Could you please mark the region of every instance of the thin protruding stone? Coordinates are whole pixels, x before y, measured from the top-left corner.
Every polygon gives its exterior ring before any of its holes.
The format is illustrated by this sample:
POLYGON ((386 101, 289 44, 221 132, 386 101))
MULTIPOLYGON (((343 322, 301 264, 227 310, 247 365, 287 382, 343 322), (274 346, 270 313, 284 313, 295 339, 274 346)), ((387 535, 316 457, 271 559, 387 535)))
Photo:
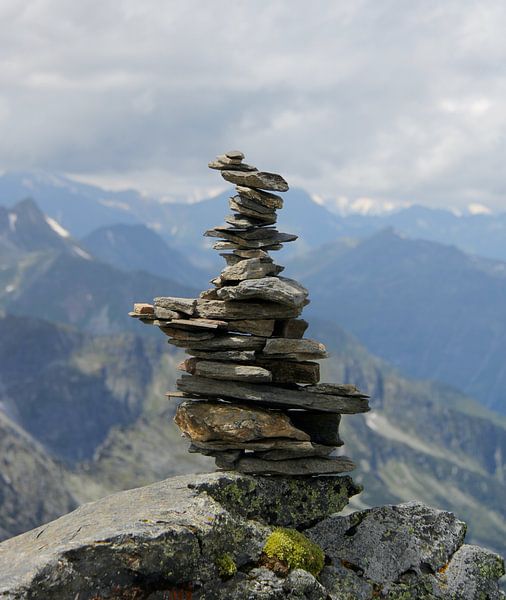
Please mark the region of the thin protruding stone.
POLYGON ((132 311, 136 314, 154 314, 154 309, 153 305, 146 303, 135 303, 134 306, 134 311, 132 311))
POLYGON ((207 351, 192 349, 188 349, 187 353, 201 359, 216 361, 248 362, 255 362, 255 350, 229 350, 207 351))
POLYGON ((284 192, 290 188, 287 183, 281 175, 267 172, 254 171, 246 173, 223 170, 225 171, 221 171, 222 176, 226 181, 246 187, 272 191, 277 191, 284 192))
POLYGON ((367 399, 310 393, 301 388, 289 389, 266 384, 259 384, 232 382, 225 382, 193 376, 183 376, 177 382, 177 389, 190 395, 195 394, 240 400, 268 405, 273 408, 279 407, 300 408, 324 412, 347 414, 354 414, 369 411, 367 399))

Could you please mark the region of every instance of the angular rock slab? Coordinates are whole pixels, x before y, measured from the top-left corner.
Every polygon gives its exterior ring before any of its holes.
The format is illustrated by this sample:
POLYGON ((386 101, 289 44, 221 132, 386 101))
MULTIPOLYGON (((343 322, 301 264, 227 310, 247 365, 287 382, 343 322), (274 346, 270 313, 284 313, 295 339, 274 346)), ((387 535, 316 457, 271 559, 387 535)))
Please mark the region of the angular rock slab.
POLYGON ((255 189, 242 186, 236 186, 236 190, 240 196, 250 199, 259 203, 270 209, 283 209, 283 198, 277 195, 255 189))
POLYGON ((239 405, 211 402, 183 402, 178 406, 174 420, 180 429, 192 440, 204 442, 214 440, 226 442, 242 442, 268 438, 278 438, 282 437, 300 441, 308 441, 310 436, 292 426, 288 417, 283 413, 251 408, 239 405))
POLYGON ((279 277, 263 277, 265 278, 243 281, 235 286, 221 288, 217 292, 218 297, 223 300, 229 301, 234 300, 262 300, 297 308, 303 307, 308 296, 308 290, 296 281, 287 278, 279 277))
POLYGON ((315 394, 304 392, 304 388, 296 389, 288 389, 265 384, 259 384, 232 382, 225 382, 193 376, 182 376, 177 382, 177 390, 190 395, 210 396, 240 400, 262 404, 274 408, 284 407, 291 408, 303 408, 316 411, 345 414, 354 414, 369 411, 367 399, 315 394))
POLYGON ((195 313, 196 300, 194 299, 173 297, 156 297, 154 300, 155 307, 159 307, 173 311, 178 311, 191 316, 195 313))
POLYGON ((307 532, 308 536, 323 548, 325 552, 333 561, 346 563, 361 571, 364 577, 374 583, 381 584, 397 581, 406 571, 413 570, 420 573, 429 571, 436 573, 447 564, 452 556, 463 543, 466 528, 464 523, 460 521, 451 513, 434 509, 416 501, 394 506, 384 506, 355 513, 346 517, 333 516, 323 521, 307 532))
POLYGON ((255 171, 242 173, 224 170, 220 172, 224 179, 229 182, 246 187, 272 191, 278 191, 283 192, 288 191, 289 187, 287 183, 281 175, 272 173, 255 171))
POLYGON ((285 305, 273 302, 226 302, 222 300, 211 300, 199 299, 197 302, 196 313, 199 317, 210 319, 237 320, 272 319, 280 319, 296 317, 300 314, 302 308, 285 305))
POLYGON ((236 364, 237 363, 225 363, 192 358, 185 361, 181 364, 181 369, 193 375, 228 381, 243 381, 257 383, 267 383, 272 381, 272 375, 270 371, 260 366, 236 364))

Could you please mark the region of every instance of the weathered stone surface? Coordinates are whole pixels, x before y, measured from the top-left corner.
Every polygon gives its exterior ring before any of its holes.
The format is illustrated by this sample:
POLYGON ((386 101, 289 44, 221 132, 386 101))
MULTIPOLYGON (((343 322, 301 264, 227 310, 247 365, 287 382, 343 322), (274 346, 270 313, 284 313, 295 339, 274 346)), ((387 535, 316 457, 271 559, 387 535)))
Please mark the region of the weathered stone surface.
POLYGON ((275 359, 268 357, 262 357, 261 355, 256 358, 256 364, 268 368, 272 375, 272 381, 275 383, 302 383, 313 384, 319 382, 320 372, 320 367, 319 363, 311 362, 299 362, 275 359))
POLYGON ((231 159, 242 160, 246 157, 245 156, 243 152, 239 150, 231 150, 226 152, 225 151, 225 156, 231 159))
POLYGON ((206 340, 213 339, 215 335, 213 332, 207 331, 190 331, 173 327, 166 325, 159 325, 160 329, 166 335, 175 339, 183 341, 201 341, 206 340))
POLYGON ((263 250, 259 249, 238 249, 233 251, 236 256, 243 258, 269 258, 269 254, 263 250))
POLYGON ((249 199, 242 199, 238 196, 229 199, 229 205, 230 209, 242 215, 262 221, 267 225, 275 218, 275 213, 262 205, 248 200, 249 199))
POLYGON ((273 263, 261 258, 243 259, 233 265, 228 265, 221 273, 219 278, 223 281, 240 281, 250 279, 257 279, 265 277, 267 275, 277 274, 283 270, 283 268, 273 263))
POLYGON ((154 309, 153 305, 146 303, 135 303, 134 306, 134 311, 132 311, 136 314, 154 314, 154 309))
POLYGON ((307 455, 314 455, 319 452, 324 456, 329 454, 335 448, 323 445, 315 444, 309 441, 297 441, 292 439, 280 438, 271 438, 269 439, 262 439, 245 442, 227 442, 216 440, 203 442, 199 441, 191 441, 195 451, 202 449, 218 451, 235 450, 251 450, 257 452, 282 451, 289 451, 294 455, 298 453, 302 456, 307 455))
POLYGON ((231 214, 233 215, 229 215, 225 218, 225 222, 237 228, 248 229, 255 227, 260 227, 275 224, 277 219, 274 213, 271 218, 266 217, 265 219, 261 220, 246 216, 247 215, 235 215, 231 214))
POLYGON ((215 288, 205 290, 200 293, 199 297, 200 299, 211 300, 218 300, 217 292, 215 288))
POLYGON ((222 176, 226 181, 246 187, 257 188, 264 190, 285 192, 289 189, 286 181, 280 175, 266 172, 260 172, 238 173, 226 170, 221 172, 222 176))
POLYGON ((277 277, 263 277, 265 278, 244 281, 235 286, 221 288, 217 293, 219 298, 226 300, 250 300, 248 299, 263 300, 286 305, 297 308, 303 307, 308 295, 307 289, 295 281, 287 278, 277 277))
POLYGON ((228 330, 233 332, 246 333, 264 337, 268 337, 272 335, 274 328, 275 321, 272 319, 251 319, 249 320, 241 320, 231 321, 228 327, 228 330))
POLYGON ((377 597, 389 600, 498 600, 505 597, 499 592, 497 579, 504 572, 503 561, 491 552, 472 546, 461 546, 464 526, 452 515, 418 504, 415 512, 406 505, 376 508, 342 517, 335 516, 360 489, 348 476, 315 477, 251 476, 230 472, 178 477, 145 487, 116 494, 87 505, 51 523, 0 544, 0 598, 12 600, 56 600, 104 598, 142 598, 160 600, 171 595, 184 598, 187 589, 194 599, 239 600, 297 600, 372 600, 377 597), (326 551, 327 563, 317 581, 305 571, 294 569, 284 578, 262 565, 262 550, 273 526, 289 527, 301 530, 326 551), (238 571, 222 580, 217 565, 226 553, 238 571))
MULTIPOLYGON (((242 473, 254 474, 299 475, 336 474, 349 472, 355 469, 355 464, 347 457, 342 456, 333 458, 317 457, 298 458, 287 460, 264 460, 260 458, 256 458, 245 456, 240 458, 234 463, 233 468, 242 473)), ((230 468, 229 464, 222 463, 219 456, 216 459, 216 463, 219 468, 230 468)))
POLYGON ((272 209, 279 209, 283 208, 283 198, 277 195, 256 189, 237 185, 236 189, 239 195, 245 198, 247 198, 265 206, 266 207, 272 209))
MULTIPOLYGON (((292 354, 310 354, 320 358, 326 358, 327 354, 325 346, 322 343, 307 339, 273 338, 266 341, 263 353, 267 355, 292 354)), ((321 390, 315 390, 316 386, 312 386, 311 391, 318 391, 319 394, 321 390)))
POLYGON ((191 316, 195 313, 194 312, 196 304, 196 300, 187 298, 167 297, 156 297, 154 301, 155 306, 168 309, 173 311, 177 311, 191 316))
POLYGON ((214 228, 206 231, 204 235, 208 237, 214 237, 221 238, 234 244, 240 248, 253 249, 270 247, 269 246, 296 240, 297 236, 293 234, 281 233, 275 230, 271 230, 266 227, 258 231, 258 239, 247 238, 240 233, 240 230, 221 228, 214 228))
POLYGON ((183 402, 177 409, 174 420, 180 429, 193 441, 199 441, 204 442, 212 440, 243 442, 268 438, 278 438, 282 437, 302 441, 308 441, 310 436, 294 427, 285 413, 238 405, 213 402, 183 402))
POLYGON ((194 359, 187 359, 182 365, 182 370, 198 376, 222 380, 252 382, 256 383, 271 382, 272 376, 269 370, 259 366, 244 365, 232 363, 226 363, 210 361, 193 358, 194 359))
POLYGON ((305 332, 308 327, 308 323, 303 319, 290 319, 286 320, 278 320, 275 326, 274 335, 275 337, 290 338, 299 339, 303 337, 305 332))
POLYGON ((258 350, 262 349, 265 343, 265 338, 255 336, 237 335, 223 334, 216 336, 209 340, 196 341, 187 344, 178 340, 171 340, 171 343, 179 347, 188 347, 189 349, 213 351, 214 350, 258 350))
POLYGON ((248 455, 252 458, 256 458, 277 461, 308 457, 328 457, 331 453, 335 451, 335 447, 312 443, 308 442, 303 448, 302 443, 296 444, 287 444, 285 448, 278 448, 267 451, 256 451, 252 454, 248 455))
POLYGON ((473 545, 463 545, 457 551, 448 565, 439 575, 439 581, 442 589, 447 590, 448 598, 457 598, 461 600, 472 600, 484 598, 491 599, 498 599, 506 597, 499 592, 498 579, 505 574, 504 561, 500 556, 486 549, 473 545))
POLYGON ((191 331, 200 330, 212 331, 222 329, 226 329, 228 326, 228 322, 215 319, 195 318, 190 319, 173 319, 172 321, 163 323, 163 322, 158 323, 159 326, 169 325, 174 328, 191 331))
POLYGON ((344 517, 330 517, 318 524, 307 532, 310 538, 322 547, 327 555, 336 562, 343 561, 361 571, 364 577, 374 583, 382 584, 399 580, 402 575, 410 570, 420 573, 429 572, 436 573, 448 563, 451 557, 462 544, 465 533, 465 524, 457 519, 453 514, 434 509, 417 502, 410 502, 396 506, 384 506, 363 511, 344 517))
POLYGON ((313 393, 332 394, 344 396, 356 397, 365 398, 369 398, 369 396, 361 392, 355 385, 348 384, 321 383, 317 385, 313 385, 306 387, 306 391, 309 391, 313 393))
POLYGON ((323 412, 350 414, 369 411, 367 399, 345 397, 306 393, 303 388, 295 389, 287 389, 265 384, 259 384, 232 382, 228 382, 183 375, 177 382, 177 389, 186 393, 212 396, 235 399, 277 407, 305 408, 323 412))
POLYGON ((184 317, 182 313, 172 310, 158 306, 154 306, 154 314, 156 318, 161 320, 166 319, 168 320, 177 319, 184 317))
POLYGON ((208 163, 208 167, 210 168, 219 170, 236 171, 252 172, 256 171, 256 167, 235 160, 224 156, 218 156, 217 159, 208 163))
POLYGON ((295 307, 272 302, 226 302, 222 300, 208 300, 200 299, 197 301, 196 314, 201 317, 211 319, 236 320, 272 319, 297 317, 302 309, 302 307, 295 307))
POLYGON ((191 349, 188 353, 198 358, 213 360, 217 361, 252 362, 255 360, 255 352, 253 351, 230 350, 209 352, 191 349))
POLYGON ((309 434, 313 442, 320 444, 336 446, 341 446, 343 443, 339 435, 339 427, 341 418, 341 414, 317 413, 309 411, 289 410, 287 414, 294 425, 309 434))

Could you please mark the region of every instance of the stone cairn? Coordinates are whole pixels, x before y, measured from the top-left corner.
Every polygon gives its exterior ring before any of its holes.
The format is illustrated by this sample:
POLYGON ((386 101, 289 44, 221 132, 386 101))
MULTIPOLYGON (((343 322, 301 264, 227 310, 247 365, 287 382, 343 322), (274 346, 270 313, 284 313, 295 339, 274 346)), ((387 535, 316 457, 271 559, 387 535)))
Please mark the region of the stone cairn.
POLYGON ((283 243, 296 240, 297 236, 278 232, 275 227, 277 210, 283 207, 283 198, 270 192, 284 192, 288 190, 287 182, 279 175, 260 171, 244 163, 243 152, 230 151, 208 164, 210 168, 219 170, 226 181, 235 184, 237 193, 228 201, 233 213, 225 217, 226 224, 206 231, 204 235, 220 239, 212 247, 221 252, 227 264, 218 277, 212 280, 213 288, 201 293, 198 299, 156 297, 153 304, 135 304, 131 315, 145 323, 157 325, 173 345, 182 348, 190 355, 178 368, 186 373, 177 381, 178 391, 167 395, 185 399, 177 408, 175 422, 191 442, 190 451, 215 457, 217 468, 257 474, 304 475, 335 474, 353 470, 354 464, 348 457, 335 455, 336 446, 343 445, 338 433, 341 414, 368 412, 368 397, 352 385, 319 383, 319 360, 327 356, 324 344, 303 337, 308 324, 299 317, 308 300, 308 291, 296 281, 279 276, 284 268, 274 263, 268 252, 281 249, 283 243))

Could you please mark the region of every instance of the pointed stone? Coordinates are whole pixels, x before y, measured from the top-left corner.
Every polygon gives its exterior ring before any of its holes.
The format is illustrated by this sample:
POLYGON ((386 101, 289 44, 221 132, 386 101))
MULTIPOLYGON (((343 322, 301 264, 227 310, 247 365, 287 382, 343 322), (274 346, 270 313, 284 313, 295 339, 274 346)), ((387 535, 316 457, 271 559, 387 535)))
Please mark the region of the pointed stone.
POLYGON ((216 402, 183 402, 177 409, 174 420, 179 427, 190 439, 203 442, 213 440, 241 442, 280 437, 297 440, 306 441, 310 439, 308 435, 292 426, 288 417, 283 413, 245 406, 228 404, 216 402))
POLYGON ((232 382, 225 382, 193 376, 183 376, 177 382, 177 389, 190 395, 194 394, 239 400, 266 405, 273 408, 285 407, 290 408, 302 408, 316 411, 346 414, 353 414, 369 411, 367 399, 331 395, 317 394, 305 392, 303 387, 291 389, 264 384, 259 384, 232 382))
POLYGON ((294 280, 280 277, 266 277, 264 278, 244 281, 235 286, 225 287, 221 288, 217 292, 218 297, 224 300, 247 300, 251 299, 268 301, 294 307, 303 307, 308 295, 307 289, 294 280))
POLYGON ((282 176, 273 173, 256 171, 247 173, 228 171, 221 171, 222 176, 226 181, 249 188, 256 188, 264 190, 285 192, 289 189, 288 185, 282 176))

